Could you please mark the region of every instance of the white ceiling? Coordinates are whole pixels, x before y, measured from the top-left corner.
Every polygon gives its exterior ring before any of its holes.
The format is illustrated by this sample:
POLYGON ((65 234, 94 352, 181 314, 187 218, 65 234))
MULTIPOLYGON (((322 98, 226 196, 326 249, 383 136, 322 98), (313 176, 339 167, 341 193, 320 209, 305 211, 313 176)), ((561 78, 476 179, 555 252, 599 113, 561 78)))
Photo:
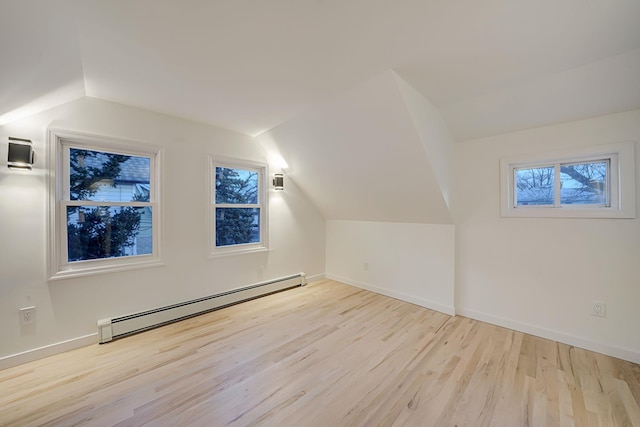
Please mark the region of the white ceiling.
POLYGON ((196 120, 254 135, 298 116, 389 69, 393 70, 440 110, 455 139, 460 141, 498 133, 640 107, 640 0, 191 0, 0 0, 0 125, 11 118, 7 114, 36 111, 86 95, 196 120))

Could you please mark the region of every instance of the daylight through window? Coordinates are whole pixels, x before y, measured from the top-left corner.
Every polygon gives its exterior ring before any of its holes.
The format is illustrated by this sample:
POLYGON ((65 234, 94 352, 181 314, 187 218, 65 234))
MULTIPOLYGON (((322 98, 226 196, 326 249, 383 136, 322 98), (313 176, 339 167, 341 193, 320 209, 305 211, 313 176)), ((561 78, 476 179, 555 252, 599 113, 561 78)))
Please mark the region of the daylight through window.
POLYGON ((67 223, 67 246, 69 262, 108 258, 152 254, 152 228, 153 207, 150 202, 150 158, 82 149, 68 146, 68 180, 69 200, 65 200, 67 223))
POLYGON ((601 206, 610 206, 609 194, 610 170, 610 158, 588 162, 568 163, 560 163, 550 166, 528 167, 514 167, 515 192, 514 207, 532 206, 555 207, 570 205, 601 206))
POLYGON ((264 181, 265 167, 260 165, 223 163, 212 160, 212 207, 211 211, 212 233, 212 254, 261 249, 266 248, 266 218, 264 181))
POLYGON ((551 158, 540 156, 522 156, 515 158, 501 159, 501 216, 542 217, 635 218, 634 143, 619 143, 564 151, 551 158))
POLYGON ((114 147, 90 137, 85 141, 78 137, 67 139, 59 136, 56 140, 57 148, 56 174, 57 178, 53 252, 55 252, 53 275, 68 275, 80 272, 109 270, 157 259, 157 219, 156 156, 155 152, 133 152, 132 148, 114 147))

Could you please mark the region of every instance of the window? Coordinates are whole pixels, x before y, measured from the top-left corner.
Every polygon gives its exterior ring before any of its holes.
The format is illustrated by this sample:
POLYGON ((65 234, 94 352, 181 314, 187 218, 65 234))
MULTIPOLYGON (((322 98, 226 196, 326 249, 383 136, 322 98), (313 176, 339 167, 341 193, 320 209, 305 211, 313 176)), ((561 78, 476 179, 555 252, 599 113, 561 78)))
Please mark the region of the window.
POLYGON ((634 150, 633 143, 623 143, 575 150, 559 153, 555 157, 531 156, 501 160, 502 216, 547 217, 635 218, 634 150))
POLYGON ((50 259, 52 279, 146 266, 159 263, 159 242, 158 165, 159 149, 133 143, 51 129, 50 138, 53 175, 51 186, 52 190, 50 259))
POLYGON ((211 197, 209 221, 211 225, 210 240, 210 251, 212 255, 261 250, 265 250, 267 246, 266 194, 265 187, 266 166, 258 164, 211 159, 211 197))
POLYGON ((617 162, 617 156, 612 156, 599 159, 569 163, 557 163, 550 165, 513 167, 515 185, 514 190, 514 207, 534 206, 549 207, 566 207, 570 205, 588 207, 611 207, 611 193, 610 189, 612 171, 610 166, 612 161, 617 162))

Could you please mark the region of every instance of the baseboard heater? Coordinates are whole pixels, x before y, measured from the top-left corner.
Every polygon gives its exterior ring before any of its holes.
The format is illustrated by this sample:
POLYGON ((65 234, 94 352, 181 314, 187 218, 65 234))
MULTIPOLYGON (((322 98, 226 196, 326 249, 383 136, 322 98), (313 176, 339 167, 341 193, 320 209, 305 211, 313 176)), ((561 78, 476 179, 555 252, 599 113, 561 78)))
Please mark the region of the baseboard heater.
POLYGON ((99 320, 98 323, 99 343, 106 343, 115 339, 127 336, 175 322, 236 304, 306 284, 306 278, 304 273, 298 274, 240 288, 214 295, 155 309, 124 316, 99 320))

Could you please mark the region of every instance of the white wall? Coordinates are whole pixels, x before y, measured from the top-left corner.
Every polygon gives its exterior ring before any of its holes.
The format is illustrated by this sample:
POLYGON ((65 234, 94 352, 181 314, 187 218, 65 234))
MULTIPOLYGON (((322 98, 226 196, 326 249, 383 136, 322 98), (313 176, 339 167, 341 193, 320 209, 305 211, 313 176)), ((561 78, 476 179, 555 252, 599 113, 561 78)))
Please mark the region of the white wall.
POLYGON ((453 224, 448 204, 449 180, 445 170, 449 169, 450 136, 437 110, 423 97, 393 73, 388 70, 272 129, 258 137, 261 142, 283 156, 288 165, 287 170, 327 219, 385 222, 453 224), (406 209, 397 209, 398 205, 411 207, 406 209))
POLYGON ((327 220, 326 253, 326 274, 329 278, 450 314, 454 314, 454 257, 455 225, 397 223, 327 220))
POLYGON ((452 183, 454 174, 453 167, 453 145, 454 141, 446 124, 439 110, 425 97, 401 78, 394 74, 399 88, 416 131, 424 148, 434 175, 447 206, 451 206, 452 183))
MULTIPOLYGON (((265 161, 267 156, 253 139, 229 131, 90 98, 84 98, 0 128, 0 142, 11 136, 33 139, 37 156, 35 168, 31 173, 0 169, 0 368, 11 363, 13 355, 70 340, 69 346, 95 341, 96 320, 186 300, 301 271, 313 276, 326 271, 328 277, 448 313, 456 313, 640 362, 640 309, 640 219, 547 219, 501 218, 499 200, 499 157, 625 141, 640 141, 640 110, 470 141, 455 145, 453 211, 456 225, 450 225, 332 220, 326 222, 291 179, 286 180, 284 193, 270 191, 271 251, 212 259, 206 257, 206 154, 265 161), (149 142, 165 147, 163 267, 137 270, 50 282, 45 281, 47 207, 45 130, 48 126, 149 142), (20 327, 18 308, 33 305, 37 307, 36 327, 20 327), (591 300, 607 302, 607 318, 590 316, 591 300)), ((636 182, 640 176, 640 146, 636 145, 636 182)), ((0 158, 6 158, 6 144, 0 144, 0 158)))
POLYGON ((253 139, 233 132, 91 98, 84 98, 0 128, 0 157, 6 159, 7 136, 33 139, 37 160, 33 171, 29 173, 0 168, 0 336, 0 368, 15 359, 8 356, 71 340, 70 346, 96 341, 97 320, 209 295, 246 285, 299 272, 312 276, 324 274, 325 224, 323 218, 291 180, 286 180, 284 193, 270 190, 270 251, 217 258, 207 258, 207 154, 267 162, 267 155, 253 139), (48 282, 45 267, 46 259, 47 183, 45 134, 47 126, 146 142, 164 147, 164 184, 163 189, 164 239, 162 246, 165 266, 48 282), (38 318, 34 327, 20 327, 18 308, 36 305, 38 318))
MULTIPOLYGON (((454 200, 454 217, 457 229, 456 254, 456 311, 460 314, 635 361, 640 362, 640 226, 640 219, 623 219, 501 218, 499 200, 499 158, 508 156, 626 141, 636 141, 636 182, 640 174, 640 110, 501 135, 458 144, 455 148, 456 174, 454 200), (590 313, 592 299, 607 302, 606 318, 591 317, 590 313)), ((636 193, 636 205, 640 198, 636 193)))

